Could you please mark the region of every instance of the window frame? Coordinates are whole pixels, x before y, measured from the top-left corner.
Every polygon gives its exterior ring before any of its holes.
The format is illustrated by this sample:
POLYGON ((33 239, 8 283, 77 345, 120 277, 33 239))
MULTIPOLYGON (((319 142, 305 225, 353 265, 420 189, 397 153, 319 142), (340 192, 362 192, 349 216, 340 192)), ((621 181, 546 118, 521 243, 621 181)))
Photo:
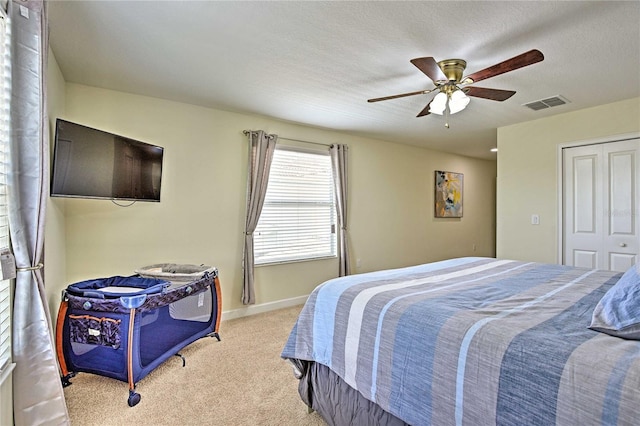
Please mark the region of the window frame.
MULTIPOLYGON (((332 259, 338 258, 338 231, 335 190, 335 186, 330 154, 328 150, 313 149, 296 145, 284 144, 279 142, 275 149, 271 165, 269 182, 261 215, 254 233, 254 263, 255 267, 259 267, 283 264, 332 259), (329 181, 327 190, 331 192, 330 201, 326 203, 330 210, 330 222, 331 230, 328 235, 330 239, 330 254, 325 254, 317 253, 302 257, 275 259, 265 259, 257 254, 256 249, 259 243, 260 222, 264 216, 265 208, 269 205, 268 201, 269 187, 272 181, 271 177, 271 173, 279 151, 284 152, 307 154, 326 157, 329 181)), ((293 202, 290 204, 297 204, 293 202)))

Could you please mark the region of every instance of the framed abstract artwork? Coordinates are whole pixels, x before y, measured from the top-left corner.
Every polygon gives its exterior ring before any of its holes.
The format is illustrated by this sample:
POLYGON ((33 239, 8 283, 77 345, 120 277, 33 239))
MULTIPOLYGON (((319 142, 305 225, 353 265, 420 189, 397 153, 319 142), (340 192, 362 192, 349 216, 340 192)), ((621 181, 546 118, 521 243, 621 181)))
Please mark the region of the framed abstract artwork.
POLYGON ((463 215, 463 174, 436 170, 435 173, 435 218, 461 218, 463 215))

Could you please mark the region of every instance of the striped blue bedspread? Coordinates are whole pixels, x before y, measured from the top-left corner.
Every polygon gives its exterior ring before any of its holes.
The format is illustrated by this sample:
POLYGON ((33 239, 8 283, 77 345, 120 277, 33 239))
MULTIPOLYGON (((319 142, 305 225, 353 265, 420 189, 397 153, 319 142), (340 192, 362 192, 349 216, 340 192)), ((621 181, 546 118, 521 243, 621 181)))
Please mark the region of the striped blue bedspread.
POLYGON ((640 342, 621 339, 588 329, 595 304, 622 274, 555 265, 483 258, 460 258, 418 266, 336 278, 318 286, 310 296, 299 317, 282 352, 283 358, 313 361, 326 365, 363 396, 411 425, 640 425, 640 342))

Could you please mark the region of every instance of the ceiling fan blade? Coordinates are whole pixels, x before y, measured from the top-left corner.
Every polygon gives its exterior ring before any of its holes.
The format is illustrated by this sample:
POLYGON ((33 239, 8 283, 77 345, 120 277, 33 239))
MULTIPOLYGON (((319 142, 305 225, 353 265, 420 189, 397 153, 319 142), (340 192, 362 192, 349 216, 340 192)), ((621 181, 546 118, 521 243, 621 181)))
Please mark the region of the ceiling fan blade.
POLYGON ((465 94, 469 96, 477 97, 497 101, 503 101, 509 98, 515 94, 515 91, 496 89, 477 87, 469 87, 462 89, 465 94))
POLYGON ((544 55, 538 50, 534 49, 522 54, 487 68, 466 76, 464 80, 470 79, 476 82, 495 76, 521 68, 541 61, 544 59, 544 55))
POLYGON ((430 90, 425 90, 419 91, 400 94, 389 96, 377 98, 375 98, 367 100, 367 102, 371 102, 369 103, 388 100, 393 99, 410 96, 422 94, 426 94, 431 92, 436 89, 432 89, 430 90))
POLYGON ((434 100, 430 101, 422 111, 420 111, 416 117, 420 117, 425 116, 430 114, 429 107, 430 109, 431 102, 434 100))
POLYGON ((447 81, 448 80, 442 71, 438 64, 433 57, 414 58, 410 62, 423 72, 426 75, 435 83, 436 81, 441 80, 447 81))

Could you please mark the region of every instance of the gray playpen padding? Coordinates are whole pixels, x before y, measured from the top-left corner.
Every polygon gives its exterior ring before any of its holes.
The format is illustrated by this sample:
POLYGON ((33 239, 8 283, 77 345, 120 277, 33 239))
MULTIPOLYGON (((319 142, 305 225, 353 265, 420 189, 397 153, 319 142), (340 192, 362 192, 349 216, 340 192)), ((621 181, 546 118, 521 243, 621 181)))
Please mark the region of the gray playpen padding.
POLYGON ((206 273, 212 273, 216 268, 203 265, 182 264, 168 263, 163 263, 146 266, 135 270, 134 272, 143 277, 165 279, 169 281, 193 281, 199 279, 206 273))

